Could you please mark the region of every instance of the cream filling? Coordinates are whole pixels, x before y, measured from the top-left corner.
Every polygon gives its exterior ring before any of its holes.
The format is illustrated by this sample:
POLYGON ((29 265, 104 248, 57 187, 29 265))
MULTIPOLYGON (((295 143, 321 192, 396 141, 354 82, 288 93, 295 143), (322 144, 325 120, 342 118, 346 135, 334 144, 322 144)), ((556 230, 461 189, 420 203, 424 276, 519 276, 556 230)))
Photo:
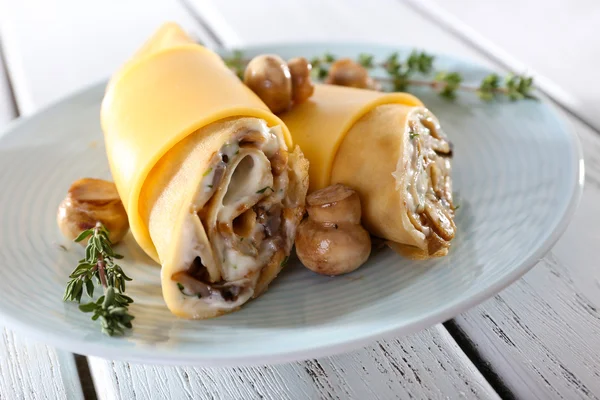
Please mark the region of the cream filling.
POLYGON ((288 189, 288 175, 286 169, 275 174, 277 157, 287 156, 287 147, 280 127, 269 128, 263 120, 247 119, 238 133, 215 154, 201 181, 193 207, 197 212, 194 219, 190 218, 184 228, 183 234, 197 240, 190 240, 180 249, 182 253, 180 267, 172 277, 173 284, 178 286, 183 307, 192 315, 199 302, 210 308, 229 309, 239 307, 251 297, 262 268, 283 244, 282 233, 289 228, 282 214, 282 204, 288 189), (187 272, 198 256, 206 271, 204 281, 180 273, 187 272), (208 297, 203 285, 209 288, 208 297))
POLYGON ((396 179, 398 190, 405 190, 405 196, 408 216, 417 237, 423 240, 430 236, 433 230, 426 218, 422 218, 423 213, 433 217, 443 230, 449 231, 454 229, 453 223, 447 218, 448 212, 452 207, 450 172, 450 162, 448 158, 440 156, 437 152, 449 154, 451 150, 449 142, 434 116, 426 109, 419 109, 409 115, 407 126, 408 132, 404 148, 404 157, 399 162, 396 170, 393 174, 396 179), (447 187, 447 190, 435 190, 441 185, 447 187), (439 179, 443 181, 433 183, 439 179), (435 172, 431 172, 435 168, 435 172))

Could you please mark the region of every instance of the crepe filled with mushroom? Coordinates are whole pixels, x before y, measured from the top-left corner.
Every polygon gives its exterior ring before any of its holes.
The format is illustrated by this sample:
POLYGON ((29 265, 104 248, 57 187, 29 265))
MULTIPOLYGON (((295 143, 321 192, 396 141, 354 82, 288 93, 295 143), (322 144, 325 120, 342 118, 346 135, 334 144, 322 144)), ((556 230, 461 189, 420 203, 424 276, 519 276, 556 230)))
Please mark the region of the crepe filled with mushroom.
POLYGON ((338 183, 351 187, 359 193, 362 205, 362 223, 373 235, 386 239, 392 248, 404 255, 414 258, 426 258, 446 255, 455 235, 454 210, 452 195, 451 166, 452 146, 437 119, 416 97, 405 93, 388 93, 331 85, 316 85, 315 92, 310 99, 280 116, 292 133, 293 139, 302 149, 310 163, 310 192, 338 183))
POLYGON ((294 147, 288 129, 249 88, 245 86, 215 53, 195 43, 175 24, 166 24, 111 78, 102 104, 101 117, 110 167, 117 189, 128 215, 131 231, 142 249, 162 266, 161 275, 163 296, 169 309, 178 316, 197 319, 217 316, 237 309, 249 300, 262 294, 281 269, 292 248, 297 227, 302 218, 308 182, 308 164, 298 146, 294 147))

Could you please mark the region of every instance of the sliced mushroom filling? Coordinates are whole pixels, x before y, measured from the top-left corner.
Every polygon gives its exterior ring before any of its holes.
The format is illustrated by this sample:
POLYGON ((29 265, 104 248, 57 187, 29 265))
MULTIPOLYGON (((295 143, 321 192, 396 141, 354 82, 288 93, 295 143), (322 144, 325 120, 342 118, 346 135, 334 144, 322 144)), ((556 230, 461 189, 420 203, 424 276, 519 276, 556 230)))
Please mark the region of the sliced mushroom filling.
POLYGON ((200 246, 194 249, 198 253, 187 270, 172 274, 172 280, 177 283, 182 296, 198 298, 221 307, 238 307, 251 297, 262 267, 266 265, 276 251, 288 245, 288 230, 283 219, 283 209, 288 191, 288 153, 280 127, 269 128, 264 121, 253 119, 235 134, 231 140, 223 145, 204 174, 195 204, 198 210, 197 215, 203 226, 210 246, 200 246))
POLYGON ((426 239, 430 256, 443 248, 448 247, 455 234, 454 211, 452 196, 451 167, 452 146, 435 117, 431 112, 425 109, 419 109, 408 118, 409 135, 406 149, 409 162, 406 175, 407 205, 408 216, 415 229, 423 234, 426 239))

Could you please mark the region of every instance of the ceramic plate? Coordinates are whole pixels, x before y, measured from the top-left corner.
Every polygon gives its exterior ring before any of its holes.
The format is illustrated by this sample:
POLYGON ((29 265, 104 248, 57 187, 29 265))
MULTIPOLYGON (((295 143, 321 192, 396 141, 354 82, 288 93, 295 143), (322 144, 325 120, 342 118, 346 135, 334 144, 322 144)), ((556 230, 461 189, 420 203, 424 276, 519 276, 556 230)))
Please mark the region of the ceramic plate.
MULTIPOLYGON (((99 121, 99 108, 105 86, 104 82, 9 126, 0 139, 0 310, 2 323, 44 342, 77 353, 130 361, 167 364, 231 365, 274 363, 327 355, 363 346, 378 338, 408 334, 446 320, 492 296, 525 273, 547 252, 563 231, 579 200, 583 182, 583 159, 576 137, 548 104, 534 101, 483 103, 471 94, 461 94, 458 100, 450 103, 425 90, 415 92, 438 117, 454 144, 454 180, 458 206, 457 217, 458 234, 447 258, 421 262, 405 260, 388 249, 375 250, 367 264, 350 275, 332 278, 317 275, 304 268, 294 257, 264 295, 233 314, 205 321, 185 321, 170 314, 164 304, 159 283, 159 268, 141 251, 130 235, 118 249, 126 257, 121 264, 134 281, 128 284, 128 294, 136 300, 130 310, 136 317, 133 331, 125 338, 109 338, 75 305, 61 302, 67 277, 82 255, 82 248, 63 239, 55 222, 56 209, 71 183, 79 177, 110 178, 99 121)), ((311 57, 329 51, 339 56, 353 56, 366 51, 381 59, 396 50, 407 55, 408 49, 361 45, 321 45, 266 46, 247 50, 247 54, 270 52, 289 58, 300 55, 311 57)), ((477 82, 490 71, 450 57, 437 56, 436 67, 461 72, 467 81, 477 82)))

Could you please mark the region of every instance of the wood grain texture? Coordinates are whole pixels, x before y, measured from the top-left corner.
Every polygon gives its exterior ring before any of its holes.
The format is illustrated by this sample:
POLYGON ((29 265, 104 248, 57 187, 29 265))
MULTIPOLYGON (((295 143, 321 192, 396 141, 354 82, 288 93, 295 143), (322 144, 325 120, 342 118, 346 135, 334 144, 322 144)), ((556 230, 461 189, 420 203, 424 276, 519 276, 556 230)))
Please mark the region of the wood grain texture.
POLYGON ((4 67, 3 53, 1 46, 1 35, 0 37, 0 130, 2 130, 6 124, 16 116, 16 111, 14 107, 12 95, 11 90, 6 71, 4 67))
POLYGON ((400 46, 408 46, 461 56, 466 59, 475 60, 494 69, 494 64, 487 61, 469 46, 448 35, 445 30, 435 25, 406 5, 396 0, 379 0, 376 5, 360 0, 349 0, 342 2, 334 0, 313 0, 278 2, 273 2, 266 0, 254 0, 250 2, 241 0, 222 2, 211 0, 185 0, 192 10, 204 20, 221 39, 225 47, 234 48, 246 45, 252 45, 297 42, 340 42, 381 43, 400 46), (260 24, 250 23, 266 17, 269 23, 260 24))
MULTIPOLYGON (((82 393, 73 357, 70 353, 59 351, 50 347, 24 339, 18 334, 1 326, 2 322, 0 317, 0 399, 81 399, 82 393)), ((4 129, 5 125, 16 116, 9 84, 3 65, 1 51, 0 53, 0 132, 4 129)))
POLYGON ((82 392, 73 355, 67 352, 60 351, 42 344, 30 341, 7 329, 1 328, 0 341, 0 399, 10 400, 15 399, 82 399, 82 392))
POLYGON ((381 342, 352 353, 302 362, 271 366, 220 369, 185 367, 161 367, 106 361, 90 357, 90 364, 98 390, 99 399, 243 399, 418 399, 460 398, 497 399, 497 395, 463 354, 443 327, 437 326, 421 333, 398 340, 381 342))
POLYGON ((473 44, 519 73, 527 72, 536 76, 537 84, 553 97, 573 112, 578 113, 595 128, 600 129, 600 116, 596 111, 600 98, 599 85, 590 80, 596 72, 596 66, 600 59, 600 36, 595 33, 600 19, 600 3, 593 0, 548 0, 541 2, 537 0, 507 0, 500 2, 487 2, 475 0, 403 0, 450 29, 464 40, 473 44))
POLYGON ((26 0, 15 2, 8 0, 0 0, 0 33, 3 39, 4 53, 20 114, 27 115, 67 95, 108 77, 119 66, 165 21, 176 21, 192 35, 212 46, 210 39, 189 14, 177 1, 159 0, 149 2, 142 0, 92 0, 88 1, 60 0, 49 2, 26 0))
POLYGON ((600 136, 578 123, 576 127, 582 140, 587 163, 586 186, 580 207, 564 235, 549 254, 531 271, 523 278, 490 300, 456 318, 455 322, 477 351, 490 370, 502 378, 504 384, 517 398, 538 399, 572 399, 577 398, 600 399, 600 270, 595 250, 600 242, 600 234, 597 229, 600 223, 600 161, 600 136))

